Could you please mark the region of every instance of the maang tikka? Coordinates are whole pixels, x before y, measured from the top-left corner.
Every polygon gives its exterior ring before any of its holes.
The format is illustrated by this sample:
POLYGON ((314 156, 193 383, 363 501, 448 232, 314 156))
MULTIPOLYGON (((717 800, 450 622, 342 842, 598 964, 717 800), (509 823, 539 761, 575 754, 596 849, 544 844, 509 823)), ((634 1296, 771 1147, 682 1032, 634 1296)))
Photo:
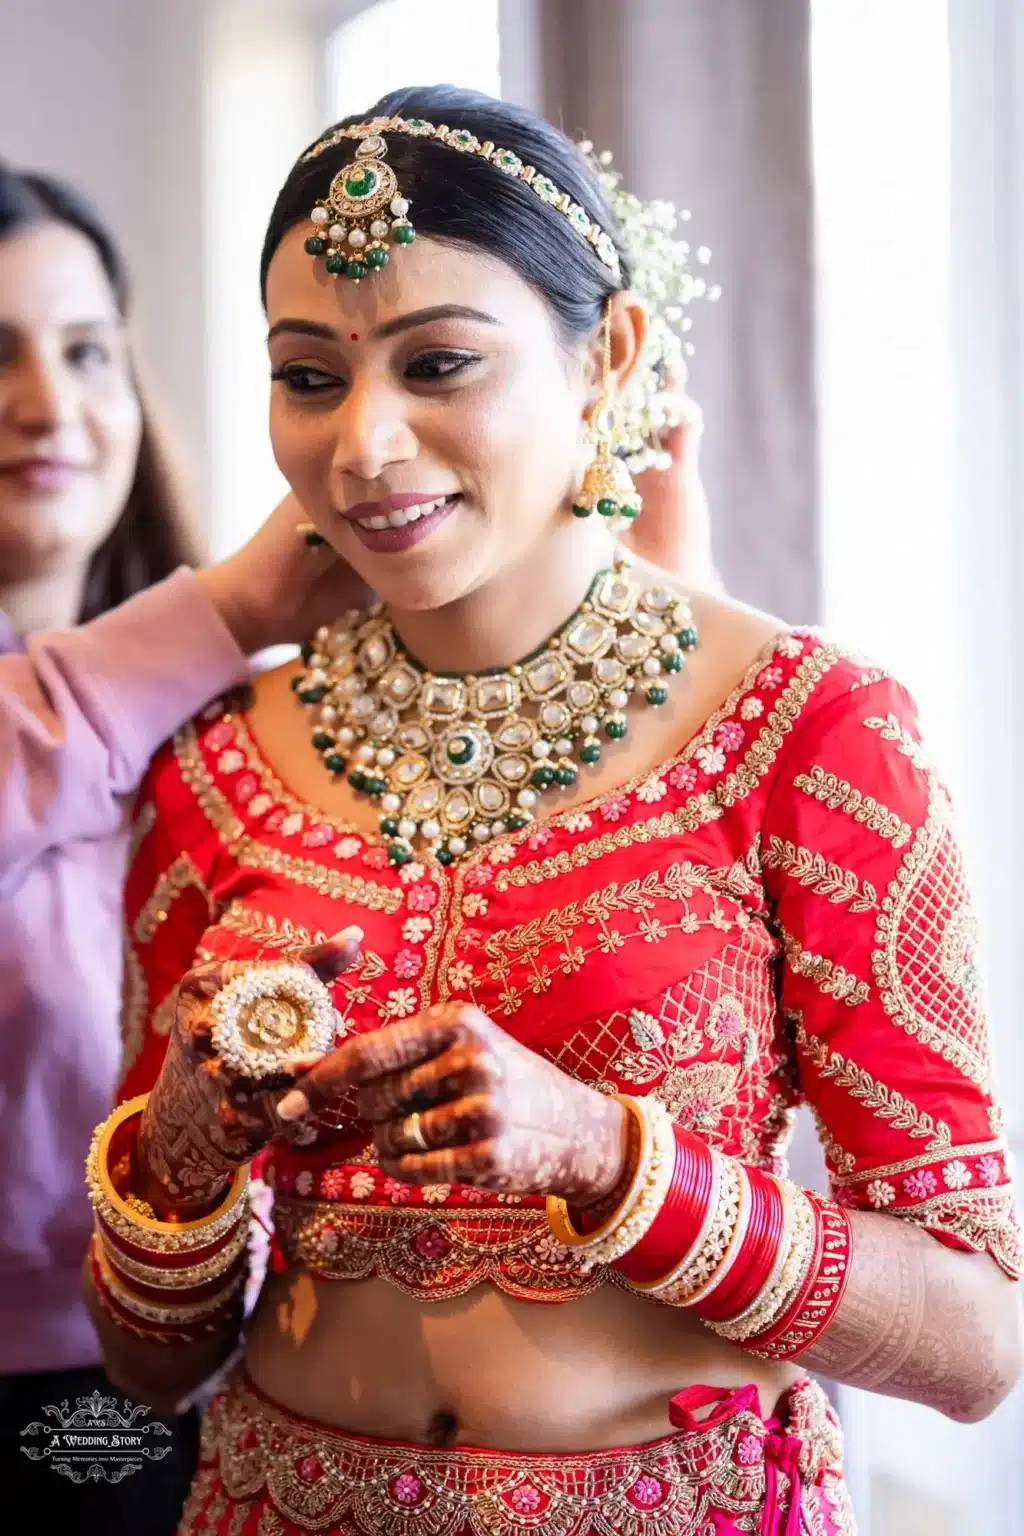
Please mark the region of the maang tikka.
POLYGON ((610 518, 618 516, 631 521, 641 513, 642 501, 626 464, 616 451, 618 444, 615 397, 611 366, 611 326, 610 303, 606 301, 602 322, 602 369, 601 394, 590 417, 590 427, 596 438, 595 455, 586 471, 572 510, 577 517, 587 517, 596 511, 599 515, 610 518))

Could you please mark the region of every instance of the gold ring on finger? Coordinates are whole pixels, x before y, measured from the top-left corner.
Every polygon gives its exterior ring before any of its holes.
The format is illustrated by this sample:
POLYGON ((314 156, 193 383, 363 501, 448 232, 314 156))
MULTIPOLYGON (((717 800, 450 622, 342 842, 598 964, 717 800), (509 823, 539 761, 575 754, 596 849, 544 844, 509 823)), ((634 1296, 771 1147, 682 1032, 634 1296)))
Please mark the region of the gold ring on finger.
POLYGON ((423 1132, 420 1113, 415 1111, 402 1122, 402 1139, 407 1151, 414 1150, 426 1154, 430 1149, 423 1132))

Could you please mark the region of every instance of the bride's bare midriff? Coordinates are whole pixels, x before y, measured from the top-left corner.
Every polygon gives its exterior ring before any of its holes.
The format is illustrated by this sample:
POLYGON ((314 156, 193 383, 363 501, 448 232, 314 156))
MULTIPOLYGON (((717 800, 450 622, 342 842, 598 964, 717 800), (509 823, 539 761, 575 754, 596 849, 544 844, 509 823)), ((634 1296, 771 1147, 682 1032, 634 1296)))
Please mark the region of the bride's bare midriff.
POLYGON ((514 1300, 486 1283, 450 1302, 420 1302, 385 1281, 330 1282, 297 1271, 268 1277, 247 1341, 246 1362, 250 1377, 268 1396, 302 1417, 373 1437, 529 1451, 604 1449, 651 1440, 670 1432, 668 1400, 684 1387, 701 1384, 727 1388, 755 1382, 766 1413, 800 1372, 793 1367, 773 1365, 718 1339, 695 1318, 607 1284, 585 1297, 559 1304, 514 1300))

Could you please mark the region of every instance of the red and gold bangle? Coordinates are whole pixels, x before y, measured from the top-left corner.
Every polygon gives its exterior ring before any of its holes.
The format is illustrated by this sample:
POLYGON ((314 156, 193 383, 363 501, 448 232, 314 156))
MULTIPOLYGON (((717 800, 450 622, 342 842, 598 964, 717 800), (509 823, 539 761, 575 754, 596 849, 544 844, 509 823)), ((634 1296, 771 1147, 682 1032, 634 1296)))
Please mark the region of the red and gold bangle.
POLYGON ((807 1197, 816 1211, 818 1240, 815 1247, 815 1259, 803 1285, 778 1323, 750 1342, 755 1353, 766 1358, 777 1360, 793 1359, 806 1352, 830 1325, 841 1302, 849 1276, 852 1247, 852 1229, 847 1211, 814 1192, 807 1192, 807 1197))
POLYGON ((662 1104, 654 1098, 639 1100, 617 1094, 620 1101, 641 1124, 641 1149, 636 1168, 626 1194, 611 1215, 592 1232, 580 1232, 572 1219, 567 1203, 559 1197, 549 1196, 547 1200, 547 1219, 553 1235, 566 1245, 581 1251, 588 1265, 610 1264, 619 1259, 646 1236, 663 1205, 674 1172, 675 1144, 672 1122, 662 1104))
POLYGON ((725 1281, 714 1291, 694 1300, 702 1318, 708 1322, 722 1321, 745 1312, 753 1303, 770 1276, 782 1241, 785 1213, 782 1194, 778 1181, 761 1169, 746 1168, 750 1192, 749 1216, 741 1248, 725 1281))
POLYGON ((105 1292, 116 1302, 122 1310, 141 1320, 176 1330, 203 1321, 219 1311, 238 1293, 245 1279, 245 1267, 238 1264, 207 1297, 199 1301, 183 1304, 176 1299, 174 1303, 146 1297, 133 1288, 127 1288, 115 1274, 103 1250, 102 1243, 94 1238, 93 1258, 100 1274, 105 1292))
POLYGON ((687 1307, 714 1279, 733 1250, 733 1242, 741 1215, 743 1188, 741 1181, 741 1166, 736 1159, 715 1152, 714 1156, 717 1175, 706 1221, 701 1232, 681 1265, 656 1285, 640 1288, 667 1304, 687 1307))
POLYGON ((708 1211, 712 1191, 714 1166, 710 1147, 691 1132, 674 1127, 675 1150, 674 1167, 665 1199, 648 1233, 631 1251, 616 1262, 615 1266, 633 1285, 641 1287, 661 1283, 678 1264, 680 1242, 700 1232, 708 1211))
POLYGON ((777 1260, 767 1281, 750 1306, 736 1316, 709 1324, 721 1336, 731 1341, 744 1343, 774 1328, 791 1305, 794 1297, 803 1286, 813 1258, 817 1225, 814 1207, 803 1190, 788 1181, 783 1185, 786 1220, 783 1240, 779 1247, 777 1260))
POLYGON ((248 1225, 240 1222, 233 1233, 229 1233, 223 1244, 213 1254, 206 1254, 206 1250, 199 1251, 204 1257, 197 1256, 196 1262, 187 1265, 163 1262, 156 1264, 139 1259, 133 1251, 123 1245, 97 1222, 97 1228, 106 1254, 113 1268, 130 1282, 137 1282, 144 1286, 154 1286, 166 1291, 189 1291, 221 1276, 247 1249, 249 1234, 248 1225))
POLYGON ((172 1345, 199 1341, 210 1334, 219 1331, 232 1316, 241 1312, 241 1286, 233 1286, 226 1300, 214 1309, 206 1311, 193 1323, 162 1324, 144 1317, 120 1301, 109 1283, 101 1265, 101 1243, 94 1233, 89 1250, 89 1262, 94 1292, 103 1311, 116 1326, 148 1342, 172 1345))

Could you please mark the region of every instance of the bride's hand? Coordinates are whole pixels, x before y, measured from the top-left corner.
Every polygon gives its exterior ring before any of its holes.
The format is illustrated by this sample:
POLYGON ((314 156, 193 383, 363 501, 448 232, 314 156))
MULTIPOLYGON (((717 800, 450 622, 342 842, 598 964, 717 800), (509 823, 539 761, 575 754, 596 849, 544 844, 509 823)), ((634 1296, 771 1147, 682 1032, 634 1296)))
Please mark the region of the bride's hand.
POLYGON ((605 1198, 623 1176, 627 1144, 626 1112, 617 1100, 580 1083, 511 1038, 478 1009, 460 1003, 438 1004, 417 1017, 353 1039, 321 1058, 278 1105, 279 1117, 292 1121, 335 1102, 353 1087, 358 1087, 360 1113, 372 1124, 380 1165, 391 1176, 411 1184, 467 1183, 501 1193, 556 1194, 580 1206, 605 1198))
MULTIPOLYGON (((176 1011, 161 1072, 146 1104, 138 1139, 132 1192, 150 1202, 161 1218, 189 1219, 203 1213, 218 1200, 231 1176, 283 1128, 276 1115, 277 1102, 310 1063, 308 1059, 272 1078, 252 1079, 229 1070, 213 1044, 214 1000, 224 985, 259 968, 251 962, 226 961, 198 965, 185 976, 179 986, 176 1011)), ((305 965, 327 985, 356 960, 361 932, 356 928, 288 957, 291 964, 305 965)))

